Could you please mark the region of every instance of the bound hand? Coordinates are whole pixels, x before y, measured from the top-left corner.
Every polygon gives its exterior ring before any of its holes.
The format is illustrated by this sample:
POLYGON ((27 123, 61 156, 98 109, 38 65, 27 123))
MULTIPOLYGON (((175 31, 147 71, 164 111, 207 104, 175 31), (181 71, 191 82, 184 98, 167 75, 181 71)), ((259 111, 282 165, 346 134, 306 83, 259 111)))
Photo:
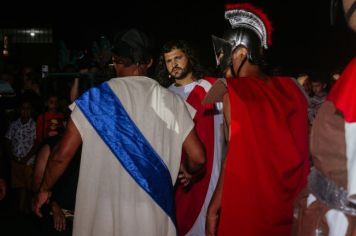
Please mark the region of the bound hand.
POLYGON ((178 177, 179 183, 183 185, 185 188, 189 186, 191 184, 192 176, 192 175, 187 172, 184 166, 184 164, 181 164, 180 169, 180 173, 179 171, 178 177))
POLYGON ((41 191, 37 193, 34 199, 32 209, 37 216, 41 217, 43 216, 41 212, 41 207, 46 203, 48 204, 51 196, 51 192, 47 191, 41 191))

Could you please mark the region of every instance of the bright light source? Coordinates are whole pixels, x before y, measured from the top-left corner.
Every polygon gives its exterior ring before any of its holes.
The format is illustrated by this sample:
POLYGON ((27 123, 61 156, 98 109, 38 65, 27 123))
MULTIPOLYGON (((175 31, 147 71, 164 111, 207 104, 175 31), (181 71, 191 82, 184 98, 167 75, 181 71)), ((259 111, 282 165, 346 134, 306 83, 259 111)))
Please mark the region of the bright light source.
POLYGON ((35 32, 30 32, 30 36, 33 37, 35 36, 35 32))

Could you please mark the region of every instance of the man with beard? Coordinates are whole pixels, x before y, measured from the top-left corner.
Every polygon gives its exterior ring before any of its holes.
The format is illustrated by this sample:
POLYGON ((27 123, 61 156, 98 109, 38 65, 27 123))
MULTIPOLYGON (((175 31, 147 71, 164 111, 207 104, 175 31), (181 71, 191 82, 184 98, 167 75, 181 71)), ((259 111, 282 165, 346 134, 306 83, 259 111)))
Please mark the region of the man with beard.
MULTIPOLYGON (((220 170, 223 147, 222 126, 221 104, 202 104, 202 100, 216 79, 209 77, 203 77, 204 73, 191 49, 185 41, 181 40, 167 42, 163 47, 158 66, 158 77, 163 85, 170 85, 168 89, 179 95, 191 106, 197 111, 193 118, 198 135, 205 147, 207 159, 206 172, 199 178, 176 186, 175 193, 175 201, 178 231, 178 235, 204 235, 206 210, 216 185, 220 170)), ((182 153, 182 162, 186 158, 186 154, 182 153)))
MULTIPOLYGON (((333 86, 319 110, 314 121, 311 133, 310 149, 314 165, 308 180, 308 187, 298 203, 297 208, 298 216, 295 223, 295 231, 293 235, 304 236, 320 235, 339 236, 346 236, 356 235, 356 119, 356 58, 354 57, 345 69, 333 86)), ((356 31, 356 0, 343 0, 343 6, 346 21, 352 30, 356 31)), ((334 0, 331 5, 338 4, 342 2, 339 0, 334 0)), ((332 9, 331 13, 335 13, 336 9, 332 9)))
POLYGON ((264 73, 264 52, 271 44, 271 24, 266 15, 259 9, 249 4, 226 4, 225 18, 231 25, 222 38, 213 36, 214 48, 220 68, 224 72, 226 79, 218 80, 211 89, 204 102, 210 102, 223 101, 224 116, 229 130, 227 137, 229 141, 227 156, 223 163, 220 178, 207 212, 207 230, 206 235, 216 235, 217 230, 219 236, 232 235, 256 236, 265 235, 281 236, 290 235, 292 227, 294 202, 299 193, 305 186, 309 170, 308 147, 307 100, 297 82, 290 77, 270 76, 264 73))

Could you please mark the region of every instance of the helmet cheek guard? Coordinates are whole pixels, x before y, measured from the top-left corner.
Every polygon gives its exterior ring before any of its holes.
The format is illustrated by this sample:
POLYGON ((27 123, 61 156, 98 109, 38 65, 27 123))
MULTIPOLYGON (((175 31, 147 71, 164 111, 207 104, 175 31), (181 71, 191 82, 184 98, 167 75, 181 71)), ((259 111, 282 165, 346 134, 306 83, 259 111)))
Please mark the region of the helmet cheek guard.
POLYGON ((222 38, 217 37, 213 35, 212 34, 212 38, 215 56, 216 62, 217 67, 223 72, 225 69, 231 65, 231 58, 233 49, 233 44, 230 42, 222 38))

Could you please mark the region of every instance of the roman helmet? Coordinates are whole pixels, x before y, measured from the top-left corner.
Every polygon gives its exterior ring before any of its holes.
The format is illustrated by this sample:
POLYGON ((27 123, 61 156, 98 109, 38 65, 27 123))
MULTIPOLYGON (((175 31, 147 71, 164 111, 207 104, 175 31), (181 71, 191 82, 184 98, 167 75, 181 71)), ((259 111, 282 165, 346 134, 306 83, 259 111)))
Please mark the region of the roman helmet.
POLYGON ((212 37, 217 65, 223 71, 229 66, 231 65, 231 55, 234 50, 239 47, 245 47, 248 52, 247 59, 253 64, 260 65, 263 61, 264 50, 267 50, 271 43, 271 39, 272 25, 264 12, 248 3, 244 3, 242 4, 227 4, 225 7, 225 19, 229 21, 231 28, 226 31, 222 38, 217 37, 213 35, 212 37))

